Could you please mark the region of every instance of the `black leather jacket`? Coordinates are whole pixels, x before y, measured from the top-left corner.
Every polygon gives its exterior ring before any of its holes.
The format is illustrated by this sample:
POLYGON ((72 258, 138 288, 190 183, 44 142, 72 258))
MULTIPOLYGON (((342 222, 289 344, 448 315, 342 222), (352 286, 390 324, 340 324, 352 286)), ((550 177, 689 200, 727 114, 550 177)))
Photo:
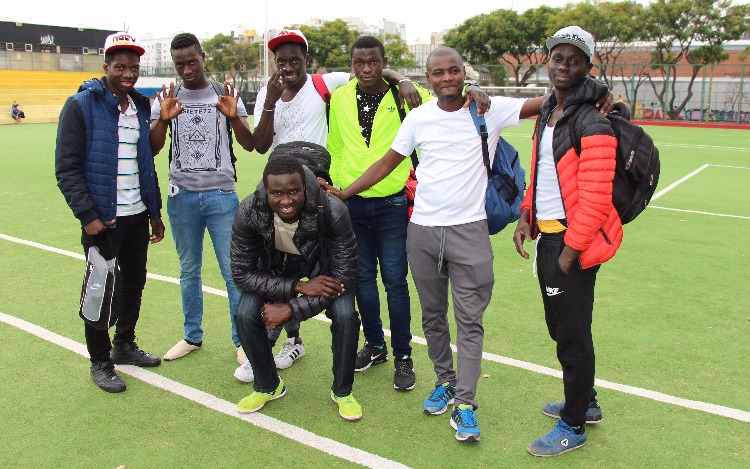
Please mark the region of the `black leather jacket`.
MULTIPOLYGON (((256 191, 242 201, 236 215, 232 231, 231 258, 232 273, 236 286, 242 291, 259 295, 270 302, 286 302, 295 316, 300 321, 311 318, 330 306, 331 300, 324 297, 298 296, 294 290, 299 278, 281 277, 287 258, 286 254, 275 249, 273 215, 262 182, 256 191)), ((310 279, 323 274, 342 282, 346 291, 353 292, 358 270, 357 245, 346 205, 335 197, 327 193, 321 188, 312 172, 305 168, 306 177, 305 202, 293 241, 310 270, 310 279)))

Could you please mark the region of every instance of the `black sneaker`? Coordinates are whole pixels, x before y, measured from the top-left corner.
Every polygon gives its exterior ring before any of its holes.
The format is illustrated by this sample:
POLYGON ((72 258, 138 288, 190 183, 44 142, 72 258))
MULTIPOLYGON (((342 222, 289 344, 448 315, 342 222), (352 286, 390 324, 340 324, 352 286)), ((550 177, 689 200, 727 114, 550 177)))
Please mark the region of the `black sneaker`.
POLYGON ((115 372, 113 362, 108 360, 103 362, 93 362, 90 369, 90 375, 93 381, 104 391, 112 393, 118 393, 126 390, 126 385, 123 379, 115 372))
POLYGON ((395 367, 394 380, 394 388, 397 390, 406 391, 414 389, 415 385, 415 373, 413 367, 413 361, 408 355, 400 358, 396 356, 394 363, 395 367))
POLYGON ((382 348, 378 348, 365 341, 364 345, 357 355, 355 362, 355 372, 360 372, 367 369, 371 366, 380 364, 386 362, 388 357, 388 350, 385 344, 382 348))
POLYGON ((141 351, 135 342, 127 342, 127 343, 116 345, 113 348, 111 356, 115 364, 124 364, 133 365, 141 367, 155 367, 160 365, 161 360, 158 356, 141 351))

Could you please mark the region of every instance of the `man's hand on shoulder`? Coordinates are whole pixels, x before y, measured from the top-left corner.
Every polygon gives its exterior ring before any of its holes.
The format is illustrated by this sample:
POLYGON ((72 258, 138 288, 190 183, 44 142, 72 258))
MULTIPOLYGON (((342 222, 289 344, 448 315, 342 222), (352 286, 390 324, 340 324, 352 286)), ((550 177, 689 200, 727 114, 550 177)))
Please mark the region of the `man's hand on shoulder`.
POLYGON ((343 201, 347 200, 347 198, 342 190, 336 188, 327 183, 323 178, 318 177, 317 179, 320 186, 327 192, 333 195, 343 201))
POLYGON ((412 84, 411 80, 406 79, 400 82, 398 87, 399 91, 400 102, 399 104, 402 109, 404 108, 404 104, 408 104, 409 108, 413 109, 419 106, 422 102, 422 98, 419 92, 416 87, 412 84))
POLYGON ((471 101, 475 101, 477 106, 477 112, 478 116, 482 116, 490 109, 491 103, 490 97, 478 87, 470 84, 466 89, 465 101, 463 107, 465 108, 469 107, 471 101))
POLYGON ((295 287, 295 292, 307 296, 322 296, 329 299, 336 299, 345 291, 344 287, 345 286, 333 278, 325 275, 320 275, 307 281, 299 280, 295 287))

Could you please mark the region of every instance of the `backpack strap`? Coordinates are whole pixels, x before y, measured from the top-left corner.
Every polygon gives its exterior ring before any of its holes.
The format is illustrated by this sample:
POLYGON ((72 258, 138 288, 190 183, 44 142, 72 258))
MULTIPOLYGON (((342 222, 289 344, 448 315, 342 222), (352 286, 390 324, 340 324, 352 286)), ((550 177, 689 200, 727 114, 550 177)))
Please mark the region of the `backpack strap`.
MULTIPOLYGON (((237 183, 237 178, 236 163, 237 159, 233 150, 233 132, 230 121, 226 118, 228 141, 229 145, 230 159, 234 173, 234 179, 237 183)), ((223 84, 217 81, 211 80, 210 82, 214 90, 218 96, 222 96, 226 95, 225 89, 223 84)))
POLYGON ((323 78, 322 74, 311 74, 313 84, 317 92, 321 97, 326 105, 326 122, 329 123, 330 105, 331 94, 323 78))
POLYGON ((491 177, 491 169, 489 157, 488 140, 488 135, 485 118, 478 115, 475 101, 471 100, 469 109, 477 131, 482 140, 482 150, 483 158, 487 171, 488 178, 491 177))
MULTIPOLYGON (((398 89, 396 85, 390 85, 390 89, 394 99, 399 115, 401 122, 403 122, 406 116, 405 109, 399 106, 399 100, 398 89)), ((419 160, 415 149, 411 155, 412 166, 415 170, 419 164, 419 160)))

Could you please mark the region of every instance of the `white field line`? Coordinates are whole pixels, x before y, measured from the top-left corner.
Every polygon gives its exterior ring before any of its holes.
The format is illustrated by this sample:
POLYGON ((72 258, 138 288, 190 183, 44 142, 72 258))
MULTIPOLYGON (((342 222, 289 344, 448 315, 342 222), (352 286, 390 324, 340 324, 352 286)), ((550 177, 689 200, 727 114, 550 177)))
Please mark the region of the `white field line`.
POLYGON ((665 188, 653 195, 651 202, 661 197, 676 187, 690 178, 694 176, 703 170, 709 167, 711 165, 705 164, 689 174, 671 184, 665 188))
MULTIPOLYGON (((718 405, 686 399, 632 386, 596 379, 595 383, 598 387, 610 389, 625 393, 691 409, 697 410, 741 421, 750 423, 750 412, 718 405)), ((532 363, 498 355, 483 351, 483 359, 490 361, 557 378, 562 378, 562 371, 532 363)), ((73 257, 80 258, 77 254, 71 252, 16 238, 0 233, 0 239, 6 240, 73 257)), ((422 345, 426 345, 426 340, 418 336, 413 336, 412 342, 422 345)), ((172 284, 176 280, 169 277, 157 276, 161 279, 169 279, 172 284)), ((315 316, 326 322, 331 322, 322 315, 315 316)), ((220 290, 203 288, 208 293, 220 290)), ((453 352, 457 352, 456 345, 451 345, 453 352)), ((385 335, 390 336, 390 331, 384 329, 385 335)), ((226 292, 222 292, 222 296, 226 296, 226 292)), ((149 274, 151 278, 157 278, 149 274)))
MULTIPOLYGON (((750 148, 742 147, 733 147, 709 145, 687 144, 668 142, 654 142, 657 148, 665 147, 684 148, 696 148, 710 150, 714 150, 738 152, 746 152, 750 153, 750 148)), ((510 137, 531 138, 532 134, 506 132, 502 134, 504 138, 510 137)))
POLYGON ((697 214, 714 216, 725 217, 750 220, 750 216, 745 216, 725 214, 715 213, 709 212, 680 209, 666 207, 660 206, 653 206, 649 205, 647 209, 660 209, 664 210, 681 212, 697 214))
MULTIPOLYGON (((158 374, 138 367, 127 365, 118 365, 117 370, 149 384, 194 402, 207 408, 238 419, 291 440, 341 459, 370 468, 403 468, 408 466, 315 434, 306 430, 260 413, 246 414, 239 414, 236 409, 236 405, 223 399, 167 378, 158 374)), ((82 356, 88 358, 88 353, 85 345, 23 320, 0 312, 0 321, 15 327, 82 356)))
POLYGON ((750 167, 737 166, 723 165, 712 164, 709 166, 714 167, 726 168, 735 169, 739 169, 750 170, 750 167))

